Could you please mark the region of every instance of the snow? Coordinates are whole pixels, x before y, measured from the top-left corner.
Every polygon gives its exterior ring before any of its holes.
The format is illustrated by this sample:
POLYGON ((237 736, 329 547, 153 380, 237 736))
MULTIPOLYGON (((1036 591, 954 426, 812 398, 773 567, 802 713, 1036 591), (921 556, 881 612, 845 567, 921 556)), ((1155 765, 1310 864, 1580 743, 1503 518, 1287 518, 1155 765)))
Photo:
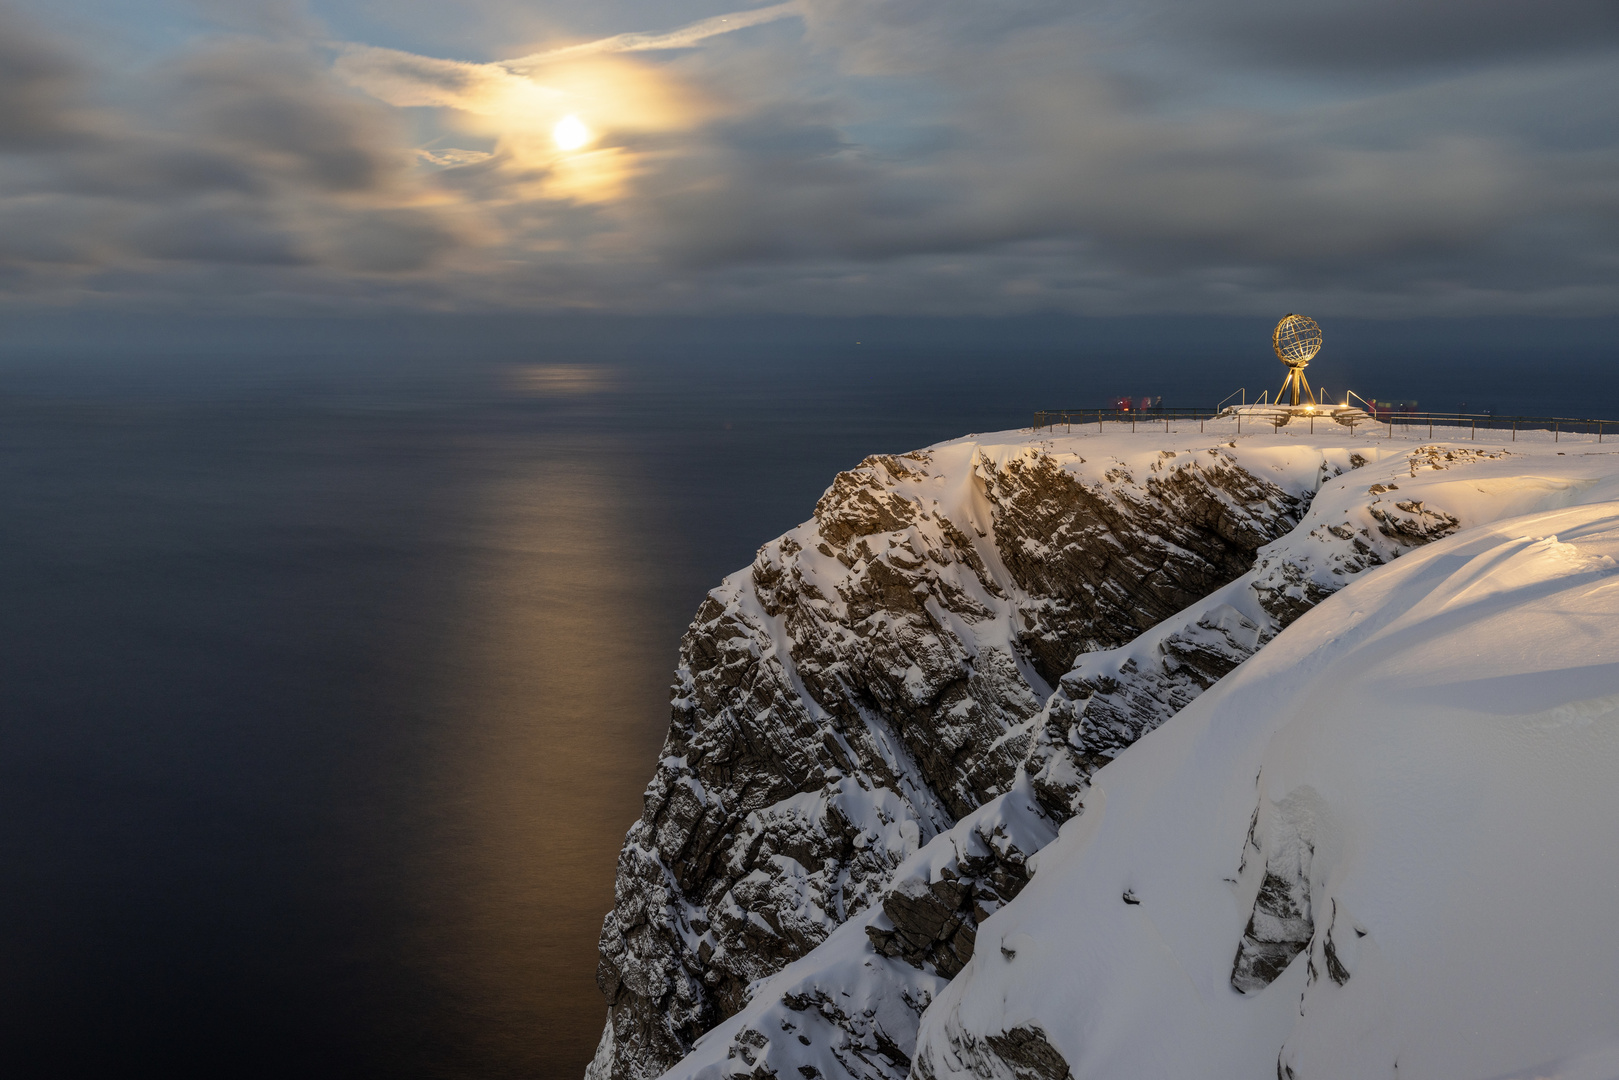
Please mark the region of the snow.
MULTIPOLYGON (((749 885, 783 891, 776 904, 805 938, 831 933, 805 957, 751 987, 748 1006, 702 1038, 669 1080, 739 1076, 904 1077, 911 1069, 931 1077, 1039 1075, 1001 1061, 991 1044, 1009 1032, 1038 1031, 1076 1077, 1429 1076, 1497 1080, 1520 1077, 1619 1079, 1619 935, 1606 916, 1619 898, 1619 860, 1610 856, 1619 791, 1609 778, 1619 758, 1619 563, 1619 446, 1549 431, 1436 443, 1420 431, 1299 429, 1237 435, 1230 421, 1152 429, 972 436, 931 447, 927 474, 892 477, 894 494, 986 536, 992 520, 979 465, 998 470, 1038 449, 1084 483, 1129 487, 1177 454, 1221 455, 1314 501, 1301 525, 1260 552, 1253 571, 1118 649, 1082 654, 1064 683, 1160 664, 1171 636, 1236 644, 1234 662, 1263 647, 1210 689, 1174 687, 1176 715, 1089 778, 1081 812, 1054 837, 1021 772, 1013 788, 948 828, 879 718, 867 717, 900 774, 904 797, 842 779, 821 796, 798 796, 749 816, 749 830, 779 815, 850 820, 895 871, 846 892, 789 859, 749 885), (882 889, 927 881, 990 835, 1037 853, 1033 882, 980 927, 973 960, 954 981, 873 952, 866 931, 887 918, 870 900, 882 889), (1239 946, 1293 940, 1303 947, 1277 978, 1232 986, 1239 946), (1266 589, 1320 603, 1284 629, 1259 598, 1266 589), (1271 880, 1297 912, 1255 903, 1271 880), (838 897, 833 912, 812 897, 838 897)), ((987 577, 951 570, 954 583, 985 610, 981 620, 930 607, 972 656, 1010 648, 1017 590, 991 543, 975 543, 987 577)), ((738 574, 714 595, 763 631, 805 702, 785 627, 738 574)), ((847 567, 816 552, 813 522, 789 534, 806 579, 830 598, 871 563, 847 567)), ((893 538, 871 560, 910 557, 893 538)), ((921 693, 919 667, 902 680, 921 693)))
MULTIPOLYGON (((1611 917, 1619 892, 1614 824, 1619 821, 1619 637, 1613 633, 1619 598, 1619 461, 1609 456, 1549 456, 1540 452, 1471 462, 1446 474, 1414 469, 1387 478, 1473 525, 1366 574, 1313 609, 1203 696, 1093 776, 1084 809, 1039 856, 1033 882, 981 928, 975 957, 922 1019, 919 1067, 939 1078, 982 1074, 984 1040, 1019 1028, 1042 1031, 1076 1077, 1416 1077, 1619 1076, 1619 931, 1611 917), (1246 995, 1231 986, 1234 961, 1266 873, 1297 877, 1315 929, 1307 947, 1268 987, 1246 995)), ((1366 469, 1338 482, 1377 479, 1366 469)))

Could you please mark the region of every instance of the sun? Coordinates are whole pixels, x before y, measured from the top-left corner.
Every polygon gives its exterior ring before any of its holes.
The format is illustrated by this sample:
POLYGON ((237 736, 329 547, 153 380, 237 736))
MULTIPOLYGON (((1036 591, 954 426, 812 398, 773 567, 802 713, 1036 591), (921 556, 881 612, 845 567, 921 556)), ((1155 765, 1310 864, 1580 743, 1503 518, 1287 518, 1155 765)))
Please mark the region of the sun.
POLYGON ((552 138, 558 148, 564 151, 571 151, 579 149, 584 146, 591 140, 592 134, 588 127, 574 114, 569 114, 556 123, 552 130, 552 138))

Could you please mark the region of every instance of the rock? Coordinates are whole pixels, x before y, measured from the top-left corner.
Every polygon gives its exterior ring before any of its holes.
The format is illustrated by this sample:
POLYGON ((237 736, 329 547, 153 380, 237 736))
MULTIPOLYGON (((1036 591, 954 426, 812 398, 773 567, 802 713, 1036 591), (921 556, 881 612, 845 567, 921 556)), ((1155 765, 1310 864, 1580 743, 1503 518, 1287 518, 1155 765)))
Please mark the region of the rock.
MULTIPOLYGON (((1004 821, 993 815, 961 836, 941 837, 952 845, 943 862, 925 876, 907 877, 900 873, 879 899, 885 918, 866 928, 873 948, 880 955, 899 958, 912 965, 950 978, 959 973, 973 954, 979 924, 1027 885, 1031 872, 1027 863, 1035 845, 1021 848, 1004 821)), ((1036 839, 1043 846, 1051 834, 1042 832, 1036 839)))
MULTIPOLYGON (((978 1075, 1016 1080, 1069 1080, 1072 1074, 1066 1061, 1050 1042, 1045 1032, 1035 1025, 1024 1025, 978 1039, 968 1035, 952 1045, 952 1050, 962 1066, 978 1075)), ((929 1058, 920 1058, 912 1075, 918 1080, 936 1080, 929 1058)))
POLYGON ((1273 982, 1297 955, 1306 948, 1315 932, 1309 905, 1307 876, 1286 876, 1267 870, 1246 929, 1237 952, 1230 981, 1233 987, 1243 993, 1256 992, 1273 982))

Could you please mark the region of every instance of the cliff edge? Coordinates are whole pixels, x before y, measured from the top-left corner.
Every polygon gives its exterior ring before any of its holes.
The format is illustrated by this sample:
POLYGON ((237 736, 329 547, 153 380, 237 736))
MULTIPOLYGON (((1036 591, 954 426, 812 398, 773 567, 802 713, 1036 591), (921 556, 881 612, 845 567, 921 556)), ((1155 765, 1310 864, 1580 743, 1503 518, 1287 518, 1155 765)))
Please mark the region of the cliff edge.
MULTIPOLYGON (((1364 438, 1155 434, 969 437, 901 456, 871 458, 836 478, 807 523, 763 547, 752 565, 709 594, 682 643, 669 734, 645 803, 620 856, 615 907, 604 924, 598 978, 610 1010, 591 1080, 648 1080, 661 1074, 900 1078, 936 1059, 916 1051, 922 1013, 973 961, 982 924, 1028 885, 1036 855, 1085 804, 1092 776, 1134 742, 1169 719, 1355 575, 1468 525, 1557 497, 1543 490, 1470 494, 1446 477, 1512 456, 1504 449, 1373 444, 1364 438)), ((1040 1060, 1045 1045, 1007 1045, 997 1061, 1040 1060)))

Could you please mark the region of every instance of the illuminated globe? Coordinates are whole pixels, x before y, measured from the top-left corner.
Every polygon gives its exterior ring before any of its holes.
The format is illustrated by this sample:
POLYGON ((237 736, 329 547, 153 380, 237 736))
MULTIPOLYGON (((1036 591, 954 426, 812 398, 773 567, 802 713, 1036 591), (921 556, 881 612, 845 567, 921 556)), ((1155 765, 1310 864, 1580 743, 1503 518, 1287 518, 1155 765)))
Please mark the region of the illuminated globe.
POLYGON ((1317 324, 1307 316, 1289 313, 1278 323, 1273 333, 1273 347, 1277 357, 1292 368, 1303 368, 1316 354, 1322 346, 1322 334, 1317 324))

